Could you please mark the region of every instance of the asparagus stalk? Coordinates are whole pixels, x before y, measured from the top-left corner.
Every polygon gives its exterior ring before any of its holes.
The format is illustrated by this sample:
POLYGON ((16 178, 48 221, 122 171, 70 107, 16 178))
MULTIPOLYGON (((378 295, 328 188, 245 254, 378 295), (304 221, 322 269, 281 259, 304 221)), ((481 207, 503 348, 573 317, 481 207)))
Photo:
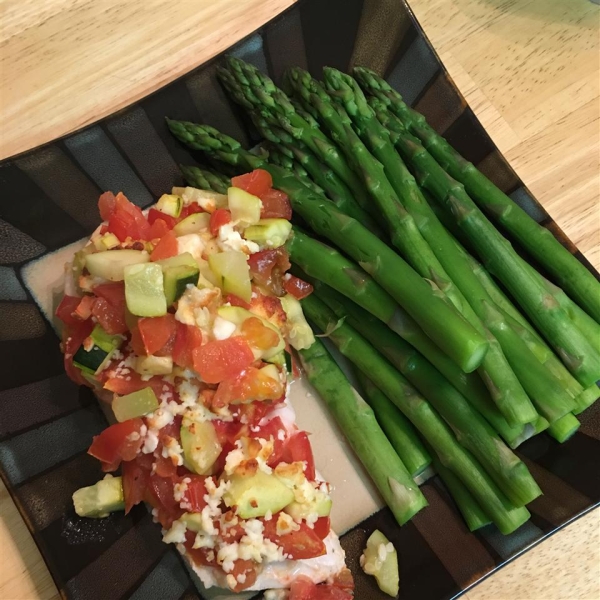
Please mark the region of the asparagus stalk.
POLYGON ((318 127, 314 127, 313 121, 309 122, 297 112, 294 105, 283 91, 276 87, 272 80, 251 65, 233 57, 228 57, 228 69, 219 69, 218 74, 221 80, 236 102, 248 110, 258 110, 269 124, 279 127, 287 132, 293 137, 301 141, 336 173, 354 193, 357 200, 364 208, 369 207, 368 195, 359 177, 354 173, 336 147, 318 127))
MULTIPOLYGON (((508 500, 485 471, 469 453, 459 445, 455 437, 442 419, 426 400, 371 346, 359 334, 346 324, 342 324, 329 334, 329 338, 349 360, 366 375, 376 381, 381 390, 407 417, 439 456, 441 461, 459 477, 504 535, 513 532, 529 518, 529 513, 525 507, 515 507, 508 500)), ((331 321, 325 316, 329 309, 313 295, 302 300, 302 305, 306 315, 321 328, 326 329, 331 321)))
MULTIPOLYGON (((385 290, 381 287, 364 271, 333 248, 313 239, 296 228, 294 234, 287 242, 287 248, 292 262, 301 268, 316 288, 326 281, 331 287, 352 300, 386 325, 422 354, 466 397, 477 404, 492 405, 481 380, 475 373, 465 374, 430 339, 408 313, 403 310, 385 290)), ((516 439, 520 434, 520 428, 510 428, 504 419, 499 414, 499 419, 505 426, 504 430, 512 439, 516 439)))
POLYGON ((359 371, 355 369, 356 375, 366 399, 373 411, 379 424, 409 472, 413 478, 424 471, 432 463, 430 454, 423 445, 412 425, 399 409, 377 388, 375 384, 359 371))
POLYGON ((295 211, 319 234, 328 238, 355 260, 406 310, 437 345, 466 372, 471 372, 479 366, 487 350, 487 341, 457 314, 453 308, 393 251, 358 222, 340 211, 328 201, 308 189, 291 174, 277 166, 268 164, 264 158, 256 156, 242 149, 238 142, 210 127, 181 121, 167 120, 168 126, 178 139, 192 148, 204 151, 215 158, 247 169, 262 168, 268 171, 273 178, 274 186, 287 194, 295 211))
MULTIPOLYGON (((528 395, 532 397, 531 391, 523 388, 505 355, 511 348, 504 348, 490 331, 484 327, 487 313, 481 305, 482 299, 489 300, 471 272, 464 258, 457 253, 450 236, 438 220, 421 193, 413 177, 393 146, 388 130, 381 123, 356 82, 353 78, 334 69, 326 68, 324 72, 328 89, 343 105, 351 116, 362 137, 382 165, 398 197, 418 228, 419 237, 432 252, 435 261, 436 283, 441 279, 445 284, 437 283, 469 323, 488 339, 489 349, 480 368, 480 373, 490 392, 492 398, 508 421, 514 425, 530 423, 537 418, 537 413, 528 395)), ((413 240, 410 246, 416 248, 418 240, 413 240)), ((412 264, 418 270, 419 265, 412 264)), ((519 357, 523 359, 523 351, 519 357)))
POLYGON ((548 429, 549 434, 560 443, 563 443, 572 437, 579 428, 580 427, 580 423, 575 416, 571 414, 567 414, 550 425, 548 429))
POLYGON ((475 531, 491 523, 490 519, 471 493, 458 477, 449 469, 443 465, 442 461, 432 451, 432 462, 435 470, 445 485, 457 506, 471 532, 475 531))
POLYGON ((471 452, 513 504, 523 506, 540 495, 541 491, 525 465, 502 441, 487 422, 433 366, 416 351, 379 321, 327 286, 321 285, 315 291, 320 302, 309 302, 310 315, 322 330, 329 331, 344 317, 344 323, 329 335, 334 341, 338 330, 346 326, 359 334, 394 365, 399 371, 431 404, 453 430, 459 443, 471 452), (320 308, 321 313, 317 319, 313 317, 315 306, 320 308))
POLYGON ((373 412, 367 403, 358 395, 320 341, 316 340, 309 348, 299 351, 303 367, 309 380, 321 396, 355 452, 400 525, 411 519, 416 513, 427 505, 427 501, 378 424, 373 412))
POLYGON ((379 93, 386 98, 390 108, 403 120, 413 134, 420 138, 426 148, 442 167, 456 180, 461 182, 472 199, 493 219, 502 224, 545 269, 554 276, 561 287, 598 322, 600 322, 600 284, 586 267, 579 261, 544 227, 540 225, 509 197, 496 186, 471 163, 465 160, 447 141, 428 125, 425 117, 407 106, 400 95, 372 71, 364 68, 356 68, 355 74, 365 89, 370 92, 379 93))
POLYGON ((180 168, 187 182, 191 185, 200 189, 212 190, 218 193, 225 194, 227 193, 227 189, 230 185, 230 179, 216 174, 208 170, 193 166, 185 166, 181 165, 180 168))
POLYGON ((487 270, 498 277, 534 323, 555 349, 567 367, 584 387, 591 386, 600 376, 600 353, 571 321, 567 312, 561 304, 566 296, 560 300, 543 278, 514 251, 507 240, 500 234, 471 200, 461 184, 450 177, 421 145, 418 139, 408 133, 398 119, 392 116, 388 123, 396 129, 396 146, 404 157, 411 163, 421 184, 425 187, 453 214, 459 225, 475 246, 480 257, 484 260, 487 270))

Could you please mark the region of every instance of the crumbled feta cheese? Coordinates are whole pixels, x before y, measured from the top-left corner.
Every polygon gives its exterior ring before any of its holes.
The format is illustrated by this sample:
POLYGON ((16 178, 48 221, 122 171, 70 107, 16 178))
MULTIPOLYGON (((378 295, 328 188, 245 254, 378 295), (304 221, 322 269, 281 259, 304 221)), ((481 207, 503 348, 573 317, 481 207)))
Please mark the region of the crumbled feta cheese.
POLYGON ((233 570, 235 561, 239 559, 239 545, 236 541, 234 543, 222 545, 219 549, 217 553, 217 563, 221 565, 222 569, 227 573, 233 570))
POLYGON ((223 251, 233 250, 243 252, 247 254, 252 254, 258 252, 260 249, 259 245, 251 241, 243 239, 238 231, 234 230, 234 223, 229 223, 220 227, 217 242, 219 248, 223 251))
POLYGON ((237 583, 236 579, 232 574, 228 574, 226 578, 227 584, 230 588, 230 589, 234 589, 236 587, 237 583))
POLYGON ((156 449, 158 445, 158 431, 154 429, 150 428, 147 431, 142 449, 143 454, 149 454, 153 453, 156 449))
POLYGON ((276 534, 279 536, 285 535, 295 531, 299 530, 300 526, 295 522, 291 516, 286 513, 281 512, 277 520, 276 525, 276 534))
POLYGON ((183 500, 185 493, 188 489, 188 485, 191 481, 190 477, 186 477, 180 482, 174 484, 174 498, 176 502, 180 502, 183 500))
POLYGON ((168 543, 184 543, 186 539, 186 526, 184 522, 176 519, 173 523, 171 527, 163 536, 163 542, 168 543))
POLYGON ((272 511, 270 510, 268 510, 263 517, 265 521, 270 521, 272 518, 272 511))
POLYGON ((192 285, 188 285, 184 293, 179 300, 177 310, 175 314, 176 320, 189 325, 196 325, 206 334, 210 331, 212 315, 210 311, 207 307, 213 303, 219 302, 221 292, 219 288, 204 288, 200 289, 192 285))
POLYGON ((208 535, 203 532, 198 532, 194 540, 193 547, 194 549, 205 548, 209 548, 213 549, 215 546, 215 536, 211 535, 208 535))
POLYGON ((202 260, 202 255, 205 248, 205 245, 201 236, 195 233, 185 235, 177 237, 178 254, 189 253, 197 260, 202 260))
POLYGON ((146 416, 146 420, 149 426, 154 429, 159 430, 173 422, 174 416, 171 412, 162 408, 158 408, 158 409, 151 413, 146 416))
POLYGON ((306 515, 305 520, 309 528, 313 529, 316 522, 319 518, 319 517, 318 513, 314 512, 315 513, 310 513, 306 515))
POLYGON ((251 438, 243 437, 236 440, 234 449, 230 451, 226 458, 224 470, 227 475, 233 474, 238 467, 248 460, 255 459, 260 470, 268 474, 272 474, 272 468, 266 464, 273 451, 274 445, 272 438, 269 440, 262 438, 251 438), (257 443, 261 446, 257 450, 257 443))
POLYGON ((181 446, 177 440, 173 438, 169 438, 167 442, 164 445, 162 451, 162 456, 165 458, 170 458, 173 464, 177 466, 182 466, 184 461, 183 460, 183 450, 181 446))
POLYGON ((213 326, 213 334, 216 340, 224 340, 229 338, 235 332, 236 328, 236 324, 219 316, 217 316, 214 321, 213 326))
POLYGON ((181 405, 188 407, 192 407, 197 403, 199 395, 199 388, 200 387, 185 379, 178 385, 178 391, 181 403, 181 405))

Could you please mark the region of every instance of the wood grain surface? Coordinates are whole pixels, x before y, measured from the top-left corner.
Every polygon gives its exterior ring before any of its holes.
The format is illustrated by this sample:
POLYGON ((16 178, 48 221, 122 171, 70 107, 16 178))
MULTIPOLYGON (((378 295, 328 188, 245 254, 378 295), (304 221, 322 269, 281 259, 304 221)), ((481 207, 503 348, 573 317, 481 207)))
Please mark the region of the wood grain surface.
MULTIPOLYGON (((561 227, 595 266, 600 269, 600 100, 599 7, 586 0, 410 0, 411 7, 463 94, 507 159, 561 227)), ((177 3, 153 0, 0 0, 0 158, 14 155, 97 120, 133 102, 219 53, 291 4, 294 0, 181 0, 177 3)), ((594 510, 468 591, 467 600, 595 600, 600 598, 600 510, 594 510)), ((5 488, 0 483, 0 600, 56 599, 58 595, 40 555, 5 488)))

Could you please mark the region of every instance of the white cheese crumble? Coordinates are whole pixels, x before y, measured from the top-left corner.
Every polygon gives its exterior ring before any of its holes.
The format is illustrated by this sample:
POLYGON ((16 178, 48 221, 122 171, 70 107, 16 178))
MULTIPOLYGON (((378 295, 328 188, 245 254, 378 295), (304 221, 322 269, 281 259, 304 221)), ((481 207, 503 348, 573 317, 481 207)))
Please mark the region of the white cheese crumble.
POLYGON ((157 408, 154 412, 150 413, 146 416, 146 420, 150 428, 158 430, 172 423, 174 419, 174 415, 169 411, 162 408, 157 408))
POLYGON ((158 436, 158 430, 149 428, 146 433, 143 446, 142 447, 142 453, 149 454, 153 453, 156 449, 159 441, 158 436))
POLYGON ((177 520, 173 522, 171 527, 163 536, 163 543, 179 543, 183 544, 186 540, 186 525, 183 521, 177 520))
POLYGON ((191 481, 190 477, 186 477, 180 482, 174 484, 174 497, 175 501, 179 503, 183 500, 185 493, 188 489, 188 485, 191 481))
POLYGON ((213 334, 216 340, 224 340, 229 338, 235 332, 236 328, 236 324, 217 315, 213 324, 213 334))
POLYGON ((205 246, 203 239, 197 234, 193 233, 177 237, 178 254, 189 253, 197 260, 202 260, 202 256, 205 246))
POLYGON ((183 458, 183 450, 181 446, 177 440, 173 438, 169 438, 162 448, 162 456, 171 460, 174 465, 178 466, 182 466, 184 461, 183 458))
POLYGON ((217 242, 218 246, 222 251, 226 251, 230 250, 243 252, 247 254, 252 254, 258 252, 260 249, 259 245, 252 241, 243 239, 238 231, 234 230, 234 223, 228 223, 220 227, 217 242))
POLYGON ((278 517, 276 524, 276 534, 279 536, 283 536, 292 532, 299 530, 300 526, 295 522, 291 516, 284 512, 281 512, 278 517))

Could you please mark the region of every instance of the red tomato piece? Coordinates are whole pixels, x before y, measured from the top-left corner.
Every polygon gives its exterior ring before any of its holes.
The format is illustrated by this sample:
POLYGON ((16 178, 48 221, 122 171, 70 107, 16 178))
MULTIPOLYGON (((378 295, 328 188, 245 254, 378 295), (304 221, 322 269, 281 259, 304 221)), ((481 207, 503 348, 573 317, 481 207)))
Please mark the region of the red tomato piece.
POLYGON ((260 421, 276 406, 276 402, 264 401, 257 401, 235 406, 235 410, 231 410, 234 418, 239 419, 243 418, 250 426, 257 426, 260 421))
POLYGON ((219 232, 220 227, 230 222, 231 222, 231 213, 228 209, 219 208, 214 211, 211 215, 209 224, 209 228, 211 233, 214 237, 217 237, 219 232))
POLYGON ((301 576, 293 580, 290 590, 289 600, 353 600, 353 595, 352 588, 343 588, 335 584, 316 584, 306 577, 301 576))
POLYGON ((302 461, 306 462, 305 475, 309 481, 314 481, 315 477, 315 464, 313 455, 307 433, 304 431, 300 431, 289 438, 282 452, 282 461, 290 463, 298 461, 302 461))
POLYGON ((260 438, 268 440, 272 437, 274 444, 273 451, 268 460, 268 465, 272 467, 277 465, 281 461, 281 457, 285 441, 287 437, 287 432, 280 417, 274 417, 261 426, 254 426, 250 431, 250 437, 256 438, 260 438))
POLYGON ((319 539, 324 540, 327 536, 331 530, 330 519, 329 517, 320 517, 314 524, 314 531, 319 538, 319 539))
POLYGON ((129 513, 132 507, 143 501, 148 484, 152 465, 152 455, 146 454, 146 455, 141 454, 134 461, 127 461, 122 464, 122 481, 125 504, 125 514, 129 513))
POLYGON ((116 196, 114 208, 108 221, 108 230, 116 235, 120 241, 124 241, 128 236, 135 240, 149 240, 150 225, 139 207, 130 202, 120 191, 116 196))
POLYGON ((253 195, 261 197, 261 195, 266 193, 272 186, 272 179, 270 174, 266 171, 262 169, 256 169, 249 173, 231 178, 232 187, 240 188, 253 195))
POLYGON ((234 525, 228 523, 236 517, 233 511, 227 511, 224 515, 224 520, 227 525, 224 526, 219 523, 219 532, 221 536, 226 543, 230 543, 239 542, 246 533, 240 522, 234 525))
POLYGON ((324 555, 326 551, 325 545, 315 532, 304 522, 299 523, 299 529, 283 535, 278 536, 276 532, 276 525, 279 513, 275 513, 269 521, 264 521, 264 537, 269 539, 278 545, 282 547, 284 553, 288 555, 294 560, 306 559, 324 555))
POLYGON ((130 340, 130 344, 133 351, 136 355, 141 356, 146 355, 146 349, 138 327, 136 326, 130 330, 131 337, 130 340))
POLYGON ((111 304, 116 307, 124 307, 126 303, 125 296, 125 290, 123 280, 118 282, 115 282, 98 285, 93 288, 93 292, 97 297, 106 299, 111 304))
POLYGON ((160 218, 155 220, 150 227, 149 235, 150 239, 155 240, 159 239, 166 235, 170 230, 169 226, 167 224, 164 219, 160 218))
POLYGON ((120 310, 112 305, 106 300, 103 298, 97 298, 92 309, 92 315, 96 318, 98 322, 107 333, 112 335, 125 333, 128 329, 125 320, 124 309, 120 310))
POLYGON ((179 219, 180 221, 192 214, 198 213, 205 212, 201 206, 196 202, 192 202, 188 205, 183 207, 180 213, 179 219))
POLYGON ((152 506, 158 510, 158 519, 162 526, 169 529, 174 520, 178 519, 184 512, 179 506, 174 497, 174 481, 170 478, 165 478, 161 477, 156 474, 151 474, 147 491, 145 498, 152 506))
POLYGON ((225 296, 224 303, 228 303, 232 306, 243 307, 241 308, 249 309, 251 305, 236 295, 230 293, 225 296))
POLYGON ((290 221, 292 217, 292 211, 291 204, 287 195, 279 190, 269 189, 268 191, 260 196, 262 202, 261 217, 262 219, 269 218, 282 218, 290 221))
POLYGON ((234 376, 254 362, 254 356, 248 344, 242 337, 235 336, 224 340, 215 340, 194 349, 192 353, 194 369, 198 372, 203 380, 208 383, 218 383, 229 377, 234 376))
POLYGON ((142 380, 141 375, 131 370, 127 375, 122 375, 118 377, 112 377, 107 380, 104 385, 104 389, 111 391, 119 395, 126 395, 138 391, 147 387, 151 387, 158 399, 163 392, 163 387, 169 385, 159 376, 155 376, 147 381, 142 380))
POLYGON ((194 349, 199 348, 202 344, 202 333, 200 329, 192 325, 188 325, 178 322, 176 324, 176 334, 172 354, 173 359, 176 364, 184 368, 193 368, 193 353, 194 349))
POLYGON ((222 447, 223 446, 228 443, 233 445, 237 439, 241 436, 243 430, 245 430, 244 424, 236 420, 232 421, 225 421, 218 419, 216 419, 211 421, 215 429, 219 441, 222 447))
POLYGON ((185 503, 185 510, 189 512, 199 513, 207 504, 204 497, 207 493, 205 485, 205 477, 198 475, 188 475, 182 479, 190 479, 191 481, 187 483, 187 488, 184 490, 182 503, 185 503))
POLYGON ((249 256, 248 262, 252 278, 257 284, 264 285, 277 296, 282 296, 285 292, 283 285, 283 276, 290 267, 289 256, 284 246, 275 249, 259 251, 249 256))
MULTIPOLYGON (((156 209, 150 207, 148 214, 148 221, 151 226, 153 226, 157 220, 162 220, 169 230, 173 228, 177 222, 176 218, 171 216, 156 209)), ((159 234, 157 237, 161 237, 159 234)), ((151 229, 152 233, 154 231, 151 229)))
POLYGON ((234 402, 276 400, 281 396, 284 390, 283 384, 278 380, 276 380, 265 374, 255 367, 249 367, 244 369, 236 375, 228 378, 221 381, 213 398, 212 403, 212 407, 222 407, 234 402))
POLYGON ((285 291, 295 297, 296 299, 301 300, 311 294, 314 290, 313 286, 309 283, 301 279, 294 276, 289 277, 284 279, 283 288, 284 286, 285 291))
POLYGON ((80 370, 73 363, 73 356, 86 338, 90 335, 94 327, 94 323, 90 320, 84 321, 83 322, 77 319, 76 324, 67 327, 63 333, 64 365, 66 371, 69 377, 76 383, 82 385, 89 385, 83 377, 80 370))
POLYGON ((115 210, 116 206, 116 198, 112 192, 108 191, 103 193, 100 197, 98 203, 99 212, 101 217, 103 221, 108 221, 113 214, 115 210))
POLYGON ((172 314, 168 313, 163 316, 157 317, 150 317, 140 318, 138 322, 138 328, 147 354, 154 354, 165 346, 171 338, 175 336, 177 329, 177 322, 172 314))
POLYGON ((177 466, 173 462, 170 457, 164 457, 162 454, 162 447, 159 445, 155 454, 156 454, 154 462, 155 467, 154 467, 156 475, 165 478, 171 478, 175 476, 177 472, 177 466))
POLYGON ((87 295, 81 298, 79 303, 73 315, 74 317, 84 321, 88 319, 92 316, 92 312, 94 304, 97 299, 92 296, 87 295))
POLYGON ((67 326, 75 326, 82 322, 80 319, 73 316, 73 314, 81 301, 80 297, 64 295, 54 315, 58 318, 67 326))
POLYGON ((257 566, 255 562, 251 560, 245 560, 239 559, 234 562, 234 566, 231 573, 236 579, 236 585, 231 590, 235 592, 240 592, 254 584, 257 577, 257 566), (242 579, 244 583, 238 582, 238 577, 242 579))
POLYGON ((136 418, 119 423, 110 426, 99 435, 94 437, 88 453, 103 462, 108 463, 114 463, 121 460, 129 461, 134 459, 143 442, 140 432, 144 424, 141 418, 136 418))
POLYGON ((172 231, 169 231, 161 237, 157 245, 152 252, 150 258, 151 261, 155 261, 176 256, 178 253, 178 245, 177 238, 172 231))

